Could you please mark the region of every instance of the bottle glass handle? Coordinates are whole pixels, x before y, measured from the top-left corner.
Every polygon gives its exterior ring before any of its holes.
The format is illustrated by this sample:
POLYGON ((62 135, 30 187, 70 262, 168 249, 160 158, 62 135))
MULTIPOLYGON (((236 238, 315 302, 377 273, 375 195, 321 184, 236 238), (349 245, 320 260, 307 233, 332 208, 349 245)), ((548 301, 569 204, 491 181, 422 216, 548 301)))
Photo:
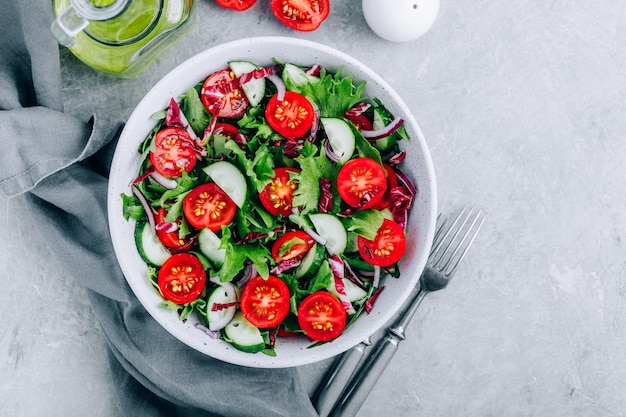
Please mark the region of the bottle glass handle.
POLYGON ((71 47, 75 42, 75 36, 83 30, 88 24, 90 22, 78 14, 73 6, 71 6, 66 10, 52 23, 51 28, 52 33, 60 44, 67 47, 71 47))

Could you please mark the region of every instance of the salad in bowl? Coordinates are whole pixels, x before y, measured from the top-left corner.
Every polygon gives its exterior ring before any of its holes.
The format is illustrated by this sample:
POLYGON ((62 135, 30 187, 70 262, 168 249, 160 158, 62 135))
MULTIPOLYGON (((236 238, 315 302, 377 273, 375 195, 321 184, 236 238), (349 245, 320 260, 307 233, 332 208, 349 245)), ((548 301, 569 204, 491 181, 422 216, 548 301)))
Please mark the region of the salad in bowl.
POLYGON ((250 366, 294 366, 327 358, 350 348, 381 327, 400 306, 415 285, 424 266, 434 226, 434 178, 428 152, 415 121, 391 89, 359 63, 330 48, 308 42, 279 38, 257 38, 234 42, 208 51, 179 66, 149 93, 131 117, 120 140, 112 166, 109 211, 114 246, 127 280, 145 307, 168 330, 184 342, 218 359, 250 366), (285 53, 285 44, 296 44, 304 54, 285 53))

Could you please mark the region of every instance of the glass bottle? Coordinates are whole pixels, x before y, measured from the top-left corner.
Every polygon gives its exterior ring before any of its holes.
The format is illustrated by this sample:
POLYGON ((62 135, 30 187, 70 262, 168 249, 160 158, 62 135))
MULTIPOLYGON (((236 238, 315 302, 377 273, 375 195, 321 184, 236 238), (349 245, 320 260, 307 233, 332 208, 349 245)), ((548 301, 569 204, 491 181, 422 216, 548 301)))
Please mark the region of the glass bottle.
POLYGON ((61 44, 69 48, 74 55, 86 64, 100 71, 123 78, 135 77, 178 40, 190 25, 192 0, 54 0, 54 10, 56 19, 51 28, 53 34, 61 44))

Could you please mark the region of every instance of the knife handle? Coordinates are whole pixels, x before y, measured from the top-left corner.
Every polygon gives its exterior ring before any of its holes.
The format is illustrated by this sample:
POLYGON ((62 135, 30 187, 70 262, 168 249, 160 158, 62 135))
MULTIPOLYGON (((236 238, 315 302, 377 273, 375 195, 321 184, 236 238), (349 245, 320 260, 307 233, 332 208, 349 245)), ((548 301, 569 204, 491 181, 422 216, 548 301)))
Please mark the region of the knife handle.
POLYGON ((375 351, 369 356, 364 364, 358 371, 349 384, 331 415, 333 417, 354 417, 368 396, 378 380, 397 351, 398 345, 402 339, 393 333, 388 333, 377 345, 375 351))
POLYGON ((343 354, 333 365, 327 374, 325 381, 318 391, 314 401, 314 405, 320 417, 327 417, 332 410, 341 394, 347 385, 362 359, 366 348, 371 345, 370 337, 343 354))

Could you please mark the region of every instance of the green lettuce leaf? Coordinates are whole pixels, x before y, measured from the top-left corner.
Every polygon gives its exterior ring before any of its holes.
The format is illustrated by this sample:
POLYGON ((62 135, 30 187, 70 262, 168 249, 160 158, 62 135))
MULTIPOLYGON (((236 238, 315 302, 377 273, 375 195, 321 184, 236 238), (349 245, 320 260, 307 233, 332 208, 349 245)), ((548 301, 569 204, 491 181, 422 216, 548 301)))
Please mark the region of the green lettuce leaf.
POLYGON ((343 117, 344 113, 356 104, 365 100, 367 98, 362 95, 365 87, 366 82, 362 82, 355 86, 351 77, 341 77, 342 68, 333 75, 327 73, 323 68, 320 75, 321 81, 317 83, 308 83, 302 87, 303 96, 304 95, 316 103, 320 111, 321 117, 343 117))

